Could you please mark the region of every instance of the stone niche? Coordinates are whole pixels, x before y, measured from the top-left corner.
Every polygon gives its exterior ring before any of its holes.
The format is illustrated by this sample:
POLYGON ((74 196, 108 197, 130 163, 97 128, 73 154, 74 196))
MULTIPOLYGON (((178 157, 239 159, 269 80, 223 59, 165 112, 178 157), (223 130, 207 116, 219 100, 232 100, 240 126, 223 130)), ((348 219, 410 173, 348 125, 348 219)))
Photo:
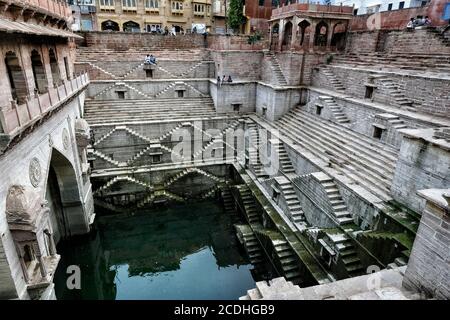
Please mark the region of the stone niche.
POLYGON ((6 201, 6 214, 8 226, 12 236, 19 259, 28 293, 31 299, 39 299, 42 293, 52 286, 54 273, 61 257, 56 254, 55 244, 53 240, 52 230, 49 212, 46 202, 32 188, 18 185, 14 185, 9 188, 6 201))

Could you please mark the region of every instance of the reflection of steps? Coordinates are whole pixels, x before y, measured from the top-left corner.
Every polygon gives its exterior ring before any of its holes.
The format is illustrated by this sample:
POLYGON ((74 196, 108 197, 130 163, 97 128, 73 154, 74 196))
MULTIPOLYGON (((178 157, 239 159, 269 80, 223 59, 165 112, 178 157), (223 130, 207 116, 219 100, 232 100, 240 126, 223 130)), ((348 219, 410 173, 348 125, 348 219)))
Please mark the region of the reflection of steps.
POLYGON ((295 223, 299 223, 305 220, 303 211, 300 203, 291 182, 283 176, 274 178, 280 186, 282 194, 285 200, 291 217, 291 221, 295 223))
POLYGON ((397 157, 397 150, 365 136, 354 132, 330 121, 325 121, 316 116, 296 108, 274 123, 280 132, 294 140, 298 145, 303 147, 327 163, 330 163, 344 175, 357 182, 362 186, 371 191, 382 199, 390 199, 390 189, 393 177, 395 164, 397 157))
POLYGON ((250 190, 246 185, 238 185, 236 187, 240 194, 241 199, 244 207, 244 213, 250 225, 251 224, 256 224, 260 223, 260 216, 257 208, 256 203, 250 190))
POLYGON ((266 54, 269 59, 270 65, 272 70, 279 85, 286 85, 288 84, 284 75, 282 71, 278 60, 275 55, 274 56, 272 52, 269 52, 266 54))
POLYGON ((94 194, 97 194, 109 188, 116 183, 120 181, 127 181, 143 187, 147 189, 151 189, 152 185, 144 181, 139 180, 129 176, 117 176, 110 180, 104 185, 100 187, 96 190, 95 189, 94 194))
POLYGON ((329 109, 330 109, 336 122, 343 124, 347 123, 351 122, 350 121, 347 117, 343 111, 341 106, 337 104, 333 98, 328 96, 320 96, 319 99, 321 99, 327 107, 329 109))
POLYGON ((345 89, 343 85, 340 80, 338 80, 331 69, 325 66, 322 66, 321 69, 323 72, 323 73, 327 78, 329 83, 331 83, 336 91, 345 91, 345 89))

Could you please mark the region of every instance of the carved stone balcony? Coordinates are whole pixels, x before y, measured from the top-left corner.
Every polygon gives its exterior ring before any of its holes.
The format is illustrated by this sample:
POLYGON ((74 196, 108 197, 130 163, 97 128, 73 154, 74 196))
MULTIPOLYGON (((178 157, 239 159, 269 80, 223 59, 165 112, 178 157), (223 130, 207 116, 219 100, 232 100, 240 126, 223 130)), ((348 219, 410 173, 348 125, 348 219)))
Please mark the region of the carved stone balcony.
POLYGON ((54 88, 48 88, 48 92, 28 98, 25 103, 18 105, 13 101, 10 105, 0 106, 0 153, 4 150, 14 138, 23 134, 28 129, 45 118, 47 116, 70 100, 87 87, 89 80, 87 73, 84 73, 71 80, 64 80, 62 84, 54 88))

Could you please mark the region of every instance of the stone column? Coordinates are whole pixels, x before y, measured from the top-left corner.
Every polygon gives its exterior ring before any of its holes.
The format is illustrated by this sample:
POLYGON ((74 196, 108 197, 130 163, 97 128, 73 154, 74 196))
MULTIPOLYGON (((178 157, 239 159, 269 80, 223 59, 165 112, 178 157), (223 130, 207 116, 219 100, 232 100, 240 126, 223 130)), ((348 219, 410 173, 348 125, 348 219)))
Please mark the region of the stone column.
POLYGON ((278 44, 277 49, 279 51, 281 51, 282 46, 283 38, 285 27, 285 19, 280 19, 279 26, 278 44))
POLYGON ((309 44, 310 50, 314 48, 315 29, 316 29, 317 22, 316 21, 312 21, 311 24, 310 29, 310 40, 309 38, 310 43, 309 44))
POLYGON ((331 41, 333 34, 333 29, 332 22, 329 22, 328 28, 326 49, 329 50, 330 50, 331 45, 331 41))
POLYGON ((294 17, 291 22, 293 24, 292 31, 292 36, 290 46, 291 50, 294 49, 299 40, 297 34, 299 29, 298 22, 299 22, 297 17, 294 17))

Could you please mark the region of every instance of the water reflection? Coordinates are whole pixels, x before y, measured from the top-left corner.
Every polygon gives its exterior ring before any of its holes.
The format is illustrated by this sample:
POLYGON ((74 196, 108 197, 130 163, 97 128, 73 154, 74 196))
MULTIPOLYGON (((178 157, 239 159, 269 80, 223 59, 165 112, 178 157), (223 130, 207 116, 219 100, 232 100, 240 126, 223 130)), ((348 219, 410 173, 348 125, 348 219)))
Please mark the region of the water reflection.
POLYGON ((224 213, 221 207, 214 202, 208 201, 175 207, 159 209, 132 215, 118 215, 101 217, 96 221, 93 233, 88 236, 60 243, 57 250, 63 256, 55 278, 56 292, 58 299, 236 299, 255 285, 251 272, 252 267, 239 247, 234 233, 232 217, 224 213), (65 285, 67 276, 65 272, 67 266, 73 264, 79 265, 81 270, 81 290, 68 290, 65 285))

